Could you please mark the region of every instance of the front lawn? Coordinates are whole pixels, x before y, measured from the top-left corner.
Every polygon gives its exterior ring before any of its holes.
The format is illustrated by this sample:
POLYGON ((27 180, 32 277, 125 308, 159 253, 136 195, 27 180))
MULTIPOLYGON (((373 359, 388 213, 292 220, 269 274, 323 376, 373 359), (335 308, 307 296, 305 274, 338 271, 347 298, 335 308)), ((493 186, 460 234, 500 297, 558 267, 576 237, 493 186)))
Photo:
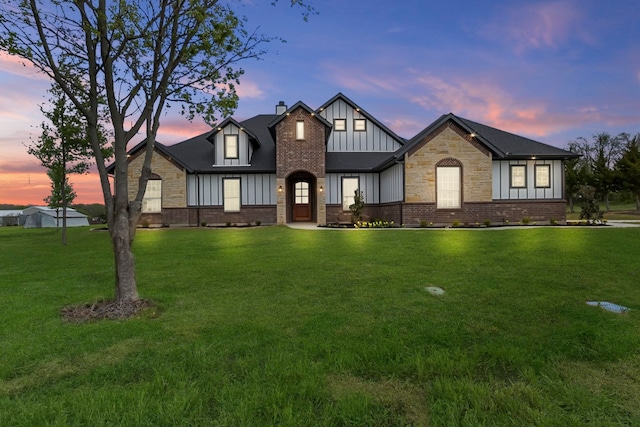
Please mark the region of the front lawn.
POLYGON ((58 231, 1 227, 0 234, 0 425, 133 425, 344 426, 562 425, 566 426, 640 425, 640 228, 507 228, 496 230, 293 230, 283 226, 234 229, 173 229, 139 230, 135 244, 140 294, 157 305, 137 319, 74 324, 61 321, 60 310, 65 306, 109 298, 113 293, 113 268, 108 233, 70 228, 68 246, 61 247, 58 231), (612 302, 632 308, 627 314, 616 314, 585 304, 591 300, 612 302), (442 287, 446 293, 438 298, 425 290, 430 286, 442 287))

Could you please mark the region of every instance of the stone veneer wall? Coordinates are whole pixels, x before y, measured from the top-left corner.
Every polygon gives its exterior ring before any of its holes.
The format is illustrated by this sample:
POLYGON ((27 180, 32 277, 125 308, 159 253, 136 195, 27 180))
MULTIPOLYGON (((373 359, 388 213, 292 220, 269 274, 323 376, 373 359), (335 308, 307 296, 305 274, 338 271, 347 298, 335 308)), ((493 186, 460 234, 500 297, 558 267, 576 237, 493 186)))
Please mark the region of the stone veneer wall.
MULTIPOLYGON (((186 197, 187 186, 186 183, 186 172, 157 151, 153 153, 151 164, 151 171, 162 178, 162 208, 178 208, 187 206, 186 197)), ((141 150, 136 157, 130 159, 128 171, 128 187, 130 200, 134 198, 138 189, 138 181, 144 160, 144 150, 141 150)))
POLYGON ((471 138, 460 128, 452 122, 447 122, 437 129, 405 156, 405 200, 409 203, 436 203, 436 164, 440 161, 446 159, 454 159, 462 163, 461 171, 462 175, 462 202, 486 202, 492 200, 492 160, 490 152, 471 138))

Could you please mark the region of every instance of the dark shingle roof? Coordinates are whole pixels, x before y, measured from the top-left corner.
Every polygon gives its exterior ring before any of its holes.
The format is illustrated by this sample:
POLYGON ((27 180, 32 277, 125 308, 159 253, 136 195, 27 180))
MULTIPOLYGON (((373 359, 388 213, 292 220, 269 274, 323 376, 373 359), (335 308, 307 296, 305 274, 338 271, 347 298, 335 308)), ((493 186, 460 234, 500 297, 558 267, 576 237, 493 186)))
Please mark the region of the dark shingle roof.
POLYGON ((442 116, 414 137, 401 149, 396 154, 396 158, 400 158, 407 152, 448 121, 452 121, 470 134, 474 134, 474 138, 492 152, 494 159, 519 159, 536 157, 542 159, 565 159, 579 157, 574 153, 558 148, 524 137, 487 126, 449 113, 442 116))
POLYGON ((370 172, 377 171, 377 167, 381 164, 385 163, 390 159, 394 159, 394 153, 390 152, 326 152, 326 172, 370 172))

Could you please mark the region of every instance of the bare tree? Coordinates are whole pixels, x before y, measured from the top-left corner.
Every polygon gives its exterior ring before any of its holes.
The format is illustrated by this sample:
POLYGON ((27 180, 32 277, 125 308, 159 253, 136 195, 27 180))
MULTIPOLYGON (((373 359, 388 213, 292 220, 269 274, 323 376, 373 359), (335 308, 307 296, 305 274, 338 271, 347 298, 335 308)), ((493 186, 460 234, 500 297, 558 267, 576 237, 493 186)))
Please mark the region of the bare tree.
MULTIPOLYGON (((132 247, 146 185, 151 172, 150 165, 161 117, 169 104, 177 102, 188 119, 200 114, 208 123, 214 123, 217 114, 229 115, 237 104, 236 85, 244 71, 236 66, 241 61, 262 56, 261 46, 272 39, 244 29, 245 20, 236 15, 229 4, 213 0, 21 0, 0 0, 2 11, 0 18, 0 50, 19 56, 33 64, 56 82, 86 120, 89 138, 100 177, 115 261, 115 297, 117 303, 132 303, 139 299, 132 247), (140 130, 146 134, 146 151, 136 196, 129 201, 127 144, 140 130), (104 157, 100 148, 99 127, 101 101, 105 103, 113 136, 115 192, 111 188, 104 157), (85 88, 88 94, 88 102, 78 96, 85 88)), ((309 10, 300 0, 291 0, 292 5, 300 5, 309 10)))

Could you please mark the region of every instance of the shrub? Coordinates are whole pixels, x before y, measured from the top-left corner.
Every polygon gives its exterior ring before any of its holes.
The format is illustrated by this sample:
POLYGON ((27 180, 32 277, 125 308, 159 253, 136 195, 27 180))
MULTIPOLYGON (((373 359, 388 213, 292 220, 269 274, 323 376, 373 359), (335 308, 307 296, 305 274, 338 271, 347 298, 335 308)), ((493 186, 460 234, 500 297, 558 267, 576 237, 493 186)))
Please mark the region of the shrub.
POLYGON ((426 220, 421 220, 420 223, 420 228, 426 228, 428 224, 426 220))
POLYGON ((491 221, 489 219, 485 219, 483 222, 484 225, 488 227, 491 225, 491 221))
POLYGON ((256 220, 255 222, 256 226, 260 226, 261 225, 261 221, 260 220, 256 220))
POLYGON ((354 192, 354 203, 348 207, 351 212, 352 224, 362 220, 362 214, 364 207, 364 198, 361 190, 356 189, 354 192))
POLYGON ((202 227, 206 227, 207 226, 207 222, 205 221, 203 221, 200 223, 202 227))
POLYGON ((460 221, 456 219, 456 220, 453 221, 452 226, 455 227, 460 227, 461 223, 460 221))
POLYGON ((141 222, 141 226, 144 228, 149 228, 150 224, 150 221, 148 220, 144 220, 141 222))
POLYGON ((530 217, 526 216, 528 217, 523 217, 522 221, 523 225, 524 223, 525 225, 530 223, 531 221, 530 217))

